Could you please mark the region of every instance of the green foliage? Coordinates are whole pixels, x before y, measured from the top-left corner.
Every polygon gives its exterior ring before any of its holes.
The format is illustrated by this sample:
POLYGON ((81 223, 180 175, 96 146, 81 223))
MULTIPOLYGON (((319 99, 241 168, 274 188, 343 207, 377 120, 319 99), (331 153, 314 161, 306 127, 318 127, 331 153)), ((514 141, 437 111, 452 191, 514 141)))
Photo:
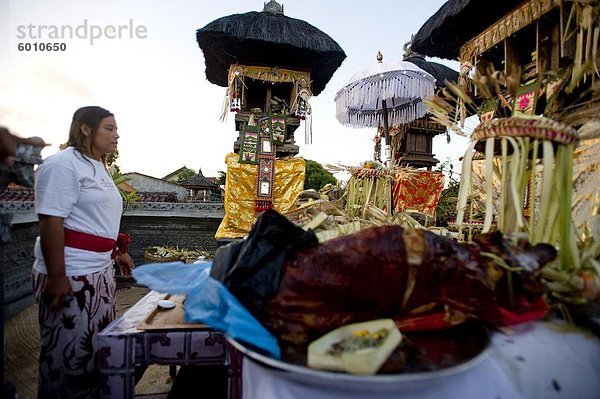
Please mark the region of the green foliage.
POLYGON ((336 178, 320 164, 318 162, 310 160, 306 160, 306 168, 304 186, 304 190, 311 189, 320 190, 324 186, 330 183, 334 185, 337 183, 336 178))
POLYGON ((457 177, 459 175, 453 170, 453 166, 449 159, 447 161, 440 163, 436 171, 445 174, 448 181, 447 187, 443 190, 436 209, 436 226, 445 227, 448 225, 448 220, 456 218, 458 196, 460 181, 457 177))
POLYGON ((191 179, 198 174, 193 170, 189 168, 185 167, 182 171, 178 173, 177 178, 177 182, 180 183, 183 181, 191 179))
POLYGON ((118 150, 112 153, 108 153, 106 156, 106 166, 112 170, 116 171, 120 174, 120 169, 118 165, 116 163, 117 159, 119 156, 118 150))
POLYGON ((120 184, 131 180, 130 176, 123 176, 118 169, 114 167, 117 165, 113 165, 112 172, 112 178, 114 183, 117 187, 121 196, 122 196, 124 202, 123 211, 123 215, 130 206, 134 206, 138 204, 140 198, 136 190, 130 191, 132 192, 127 192, 120 187, 120 184))
POLYGON ((226 183, 226 172, 222 171, 218 171, 218 175, 217 184, 220 185, 225 185, 226 183))

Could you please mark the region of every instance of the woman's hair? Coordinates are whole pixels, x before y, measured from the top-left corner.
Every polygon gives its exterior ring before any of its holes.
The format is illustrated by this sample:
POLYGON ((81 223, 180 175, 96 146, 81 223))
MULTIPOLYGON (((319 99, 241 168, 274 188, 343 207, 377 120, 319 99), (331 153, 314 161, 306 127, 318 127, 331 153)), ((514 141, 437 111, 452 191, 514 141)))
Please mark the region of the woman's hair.
MULTIPOLYGON (((98 106, 88 106, 77 109, 73 116, 66 147, 73 147, 83 154, 87 154, 89 150, 92 151, 94 141, 101 120, 110 116, 114 116, 110 111, 98 106), (91 148, 84 148, 84 136, 81 130, 82 125, 88 126, 91 132, 91 148)), ((105 153, 100 157, 105 164, 105 153)))

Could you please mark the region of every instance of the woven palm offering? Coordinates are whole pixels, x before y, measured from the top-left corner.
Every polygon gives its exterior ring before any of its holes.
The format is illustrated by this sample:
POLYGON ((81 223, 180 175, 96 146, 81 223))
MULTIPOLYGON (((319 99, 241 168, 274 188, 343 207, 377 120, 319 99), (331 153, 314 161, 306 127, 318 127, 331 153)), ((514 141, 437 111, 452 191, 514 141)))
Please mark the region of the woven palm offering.
POLYGON ((297 208, 284 214, 290 221, 306 230, 313 230, 316 234, 319 241, 323 242, 339 236, 353 233, 360 230, 361 226, 360 222, 351 218, 344 212, 342 204, 338 201, 330 201, 325 199, 311 200, 305 202, 297 208))
POLYGON ((506 234, 525 233, 531 243, 548 242, 560 247, 560 265, 565 270, 579 267, 580 259, 572 224, 571 212, 572 204, 573 153, 579 137, 575 130, 561 123, 546 118, 514 117, 497 119, 483 123, 473 131, 472 141, 465 154, 463 162, 458 204, 457 223, 460 229, 465 221, 473 223, 473 212, 467 205, 474 191, 473 170, 473 157, 478 147, 485 155, 484 177, 485 197, 485 214, 482 232, 489 231, 495 218, 499 230, 506 234), (500 196, 494 196, 494 191, 500 192, 500 196))
POLYGON ((207 258, 213 257, 209 253, 205 251, 182 249, 170 246, 149 246, 144 253, 144 259, 149 262, 176 262, 174 261, 192 262, 202 257, 207 258))
POLYGON ((520 117, 514 116, 507 118, 497 118, 482 123, 476 127, 471 137, 472 141, 480 141, 492 137, 523 137, 542 140, 547 140, 561 144, 572 144, 578 141, 579 137, 575 129, 554 120, 542 117, 520 117))
POLYGON ((352 175, 347 184, 347 190, 346 207, 348 214, 352 217, 359 217, 365 220, 368 206, 371 205, 384 210, 390 215, 393 208, 392 198, 392 194, 394 182, 394 174, 393 169, 383 168, 376 163, 370 162, 359 168, 353 167, 346 168, 352 175))
POLYGON ((317 215, 322 212, 326 213, 328 215, 335 216, 344 221, 344 222, 349 220, 348 216, 344 212, 340 203, 336 201, 331 201, 320 199, 306 202, 295 209, 285 213, 283 215, 296 224, 303 225, 313 219, 317 215))

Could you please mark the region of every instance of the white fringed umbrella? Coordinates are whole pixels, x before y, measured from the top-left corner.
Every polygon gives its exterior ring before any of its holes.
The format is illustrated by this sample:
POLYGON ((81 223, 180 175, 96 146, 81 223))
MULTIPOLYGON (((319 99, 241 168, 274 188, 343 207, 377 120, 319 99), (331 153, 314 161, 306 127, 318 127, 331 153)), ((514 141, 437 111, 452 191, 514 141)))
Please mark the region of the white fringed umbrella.
POLYGON ((389 126, 408 123, 425 115, 426 107, 421 100, 433 96, 434 90, 435 78, 424 70, 409 62, 400 62, 382 63, 383 56, 378 52, 377 57, 378 63, 372 67, 361 71, 354 75, 337 93, 335 97, 336 107, 336 117, 343 125, 353 127, 377 127, 383 125, 386 137, 386 153, 388 164, 391 156, 389 147, 390 143, 389 126))

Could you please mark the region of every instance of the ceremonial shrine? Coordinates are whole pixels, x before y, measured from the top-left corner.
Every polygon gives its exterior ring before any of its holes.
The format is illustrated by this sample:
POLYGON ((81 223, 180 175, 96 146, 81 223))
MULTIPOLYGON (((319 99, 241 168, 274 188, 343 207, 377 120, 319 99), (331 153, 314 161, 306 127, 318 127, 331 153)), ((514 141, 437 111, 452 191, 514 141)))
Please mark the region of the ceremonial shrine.
MULTIPOLYGON (((430 113, 409 123, 390 127, 392 160, 395 165, 407 166, 415 168, 425 168, 430 171, 439 161, 433 155, 433 139, 436 135, 445 133, 449 140, 449 136, 445 126, 433 120, 430 113)), ((403 60, 417 66, 432 75, 435 79, 435 88, 436 92, 446 87, 446 82, 455 82, 458 78, 458 72, 442 64, 425 60, 424 56, 411 49, 411 42, 407 42, 404 46, 403 60)), ((380 125, 375 140, 375 159, 381 160, 381 139, 385 137, 384 127, 380 125)))
MULTIPOLYGON (((266 67, 233 65, 230 67, 228 93, 229 109, 224 107, 223 120, 228 111, 235 112, 235 118, 236 130, 241 134, 234 144, 234 152, 241 153, 240 159, 246 163, 248 149, 243 147, 247 144, 248 136, 243 137, 249 124, 256 126, 260 125, 261 131, 261 137, 266 137, 276 144, 275 148, 277 157, 298 155, 299 147, 295 144, 294 133, 299 126, 301 121, 308 119, 310 123, 310 105, 308 101, 312 95, 311 88, 310 72, 266 67)), ((308 126, 307 133, 311 133, 308 126)))
POLYGON ((412 49, 424 55, 458 59, 461 63, 460 77, 457 83, 428 103, 435 121, 455 127, 459 131, 466 116, 477 114, 481 122, 470 135, 471 143, 463 158, 456 224, 460 237, 462 228, 487 232, 496 228, 504 234, 526 236, 531 243, 551 243, 559 248, 559 260, 543 271, 561 301, 581 301, 581 285, 585 276, 597 275, 596 250, 590 250, 600 232, 600 217, 597 212, 600 195, 597 169, 599 142, 600 90, 598 86, 598 34, 600 30, 600 4, 596 1, 530 0, 496 2, 492 6, 487 2, 449 0, 424 24, 413 38, 412 49), (484 165, 474 165, 477 158, 483 159, 484 165), (479 24, 471 23, 477 17, 479 24))
MULTIPOLYGON (((436 135, 446 133, 446 127, 433 121, 430 117, 426 116, 407 124, 392 126, 389 131, 391 139, 391 151, 394 164, 416 168, 424 168, 430 170, 440 161, 434 157, 433 150, 433 139, 436 135)), ((383 127, 379 127, 377 133, 375 140, 375 151, 374 158, 381 161, 381 141, 385 136, 383 127)))
POLYGON ((197 31, 197 41, 205 56, 207 78, 210 82, 227 87, 221 119, 225 120, 229 112, 235 113, 235 128, 240 133, 232 148, 238 159, 228 155, 226 161, 228 167, 225 190, 226 215, 216 235, 217 239, 241 238, 247 234, 256 215, 268 209, 284 212, 303 188, 304 174, 304 161, 292 159, 300 151, 293 135, 303 120, 305 143, 311 143, 312 129, 310 97, 320 93, 346 56, 337 43, 324 33, 306 22, 285 16, 283 6, 273 0, 265 4, 263 12, 252 12, 219 18, 197 31), (294 169, 296 184, 276 188, 277 183, 288 179, 285 170, 294 169), (247 206, 249 197, 253 199, 253 207, 247 206), (236 195, 241 187, 245 189, 243 195, 236 195), (251 175, 252 187, 246 186, 251 175), (246 169, 243 164, 253 165, 246 169))

